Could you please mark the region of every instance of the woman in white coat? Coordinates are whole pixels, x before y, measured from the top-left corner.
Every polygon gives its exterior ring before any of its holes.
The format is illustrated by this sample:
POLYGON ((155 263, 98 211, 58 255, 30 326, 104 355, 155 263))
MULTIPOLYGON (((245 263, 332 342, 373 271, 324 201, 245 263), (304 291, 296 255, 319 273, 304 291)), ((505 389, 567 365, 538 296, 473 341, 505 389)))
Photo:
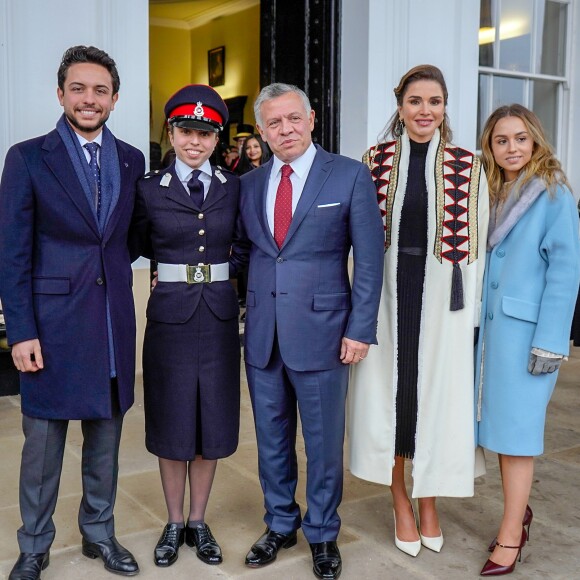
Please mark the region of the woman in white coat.
POLYGON ((578 232, 578 213, 565 176, 544 134, 541 124, 536 115, 521 105, 515 104, 498 108, 487 121, 482 136, 483 163, 489 180, 491 205, 481 327, 478 348, 476 383, 478 444, 498 454, 505 502, 503 516, 497 537, 489 548, 494 551, 480 573, 485 576, 512 573, 526 539, 532 517, 528 502, 533 476, 533 457, 542 453, 546 409, 555 385, 560 364, 569 351, 570 328, 579 284, 580 247, 578 232))
POLYGON ((435 503, 436 496, 466 497, 474 494, 475 452, 473 421, 473 380, 475 328, 479 323, 488 214, 487 183, 476 154, 452 144, 446 109, 448 95, 443 73, 432 65, 420 65, 407 72, 394 90, 398 106, 383 140, 364 155, 374 180, 385 228, 385 268, 378 323, 378 346, 371 348, 365 360, 353 369, 349 389, 350 470, 358 477, 391 486, 395 524, 395 545, 405 553, 416 557, 422 545, 439 553, 444 542, 435 503), (418 499, 418 526, 404 481, 405 458, 413 460, 413 497, 418 499))

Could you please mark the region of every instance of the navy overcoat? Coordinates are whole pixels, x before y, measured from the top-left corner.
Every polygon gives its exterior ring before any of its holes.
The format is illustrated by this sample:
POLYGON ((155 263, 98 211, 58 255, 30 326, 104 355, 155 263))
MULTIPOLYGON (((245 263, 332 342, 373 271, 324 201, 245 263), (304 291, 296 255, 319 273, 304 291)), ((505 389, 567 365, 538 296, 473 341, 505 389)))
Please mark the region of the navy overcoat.
POLYGON ((134 398, 135 346, 135 324, 130 257, 127 244, 127 236, 133 208, 136 182, 144 172, 144 157, 136 148, 116 139, 121 177, 120 195, 101 236, 93 213, 61 137, 55 129, 46 135, 14 145, 7 154, 0 189, 0 294, 6 319, 9 344, 39 338, 45 368, 35 373, 22 373, 20 377, 22 412, 28 416, 47 419, 92 419, 111 418, 112 412, 107 328, 106 299, 108 295, 114 342, 120 408, 123 413, 132 405, 134 398))

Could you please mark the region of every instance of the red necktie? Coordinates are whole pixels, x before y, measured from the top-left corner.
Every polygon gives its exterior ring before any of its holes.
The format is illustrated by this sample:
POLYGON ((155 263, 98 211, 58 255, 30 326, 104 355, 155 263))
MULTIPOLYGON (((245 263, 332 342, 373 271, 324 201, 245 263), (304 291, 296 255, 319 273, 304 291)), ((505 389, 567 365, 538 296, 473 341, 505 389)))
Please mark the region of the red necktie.
POLYGON ((286 164, 282 166, 282 176, 277 191, 274 209, 274 238, 279 248, 281 247, 287 234, 292 218, 292 185, 290 176, 293 171, 290 165, 286 164))

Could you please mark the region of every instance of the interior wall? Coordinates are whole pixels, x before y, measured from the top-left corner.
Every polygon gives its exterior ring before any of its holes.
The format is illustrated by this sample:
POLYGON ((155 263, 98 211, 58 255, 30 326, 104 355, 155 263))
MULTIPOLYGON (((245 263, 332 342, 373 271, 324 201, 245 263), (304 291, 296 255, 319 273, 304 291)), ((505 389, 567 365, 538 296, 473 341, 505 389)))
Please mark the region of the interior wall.
MULTIPOLYGON (((165 103, 176 90, 189 83, 208 84, 208 50, 225 45, 225 85, 213 87, 224 99, 244 95, 248 96, 244 114, 244 122, 254 124, 253 103, 260 89, 259 76, 260 6, 256 6, 229 16, 220 17, 205 25, 189 30, 155 26, 150 27, 150 71, 153 118, 151 133, 151 139, 158 142, 163 129, 164 120, 163 109, 165 103)), ((164 150, 169 147, 168 143, 163 143, 164 150)))
MULTIPOLYGON (((164 135, 164 106, 168 99, 181 87, 192 82, 190 74, 191 68, 191 31, 181 29, 151 26, 149 30, 150 49, 149 54, 151 111, 152 115, 151 130, 151 141, 160 143, 164 135)), ((166 139, 163 143, 163 150, 169 148, 169 144, 166 139)))

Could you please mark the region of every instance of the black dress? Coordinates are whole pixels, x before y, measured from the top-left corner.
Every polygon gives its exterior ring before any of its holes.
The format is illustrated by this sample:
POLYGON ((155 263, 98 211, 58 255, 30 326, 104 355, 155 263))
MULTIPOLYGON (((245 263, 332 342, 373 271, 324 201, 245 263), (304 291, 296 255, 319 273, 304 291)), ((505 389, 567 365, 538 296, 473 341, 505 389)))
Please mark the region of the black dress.
POLYGON ((398 357, 397 362, 398 376, 396 402, 396 422, 395 455, 412 459, 415 451, 415 440, 417 416, 418 353, 427 245, 427 190, 425 178, 426 157, 429 143, 417 143, 411 140, 411 147, 407 182, 399 229, 398 265, 397 272, 397 311, 398 357))

